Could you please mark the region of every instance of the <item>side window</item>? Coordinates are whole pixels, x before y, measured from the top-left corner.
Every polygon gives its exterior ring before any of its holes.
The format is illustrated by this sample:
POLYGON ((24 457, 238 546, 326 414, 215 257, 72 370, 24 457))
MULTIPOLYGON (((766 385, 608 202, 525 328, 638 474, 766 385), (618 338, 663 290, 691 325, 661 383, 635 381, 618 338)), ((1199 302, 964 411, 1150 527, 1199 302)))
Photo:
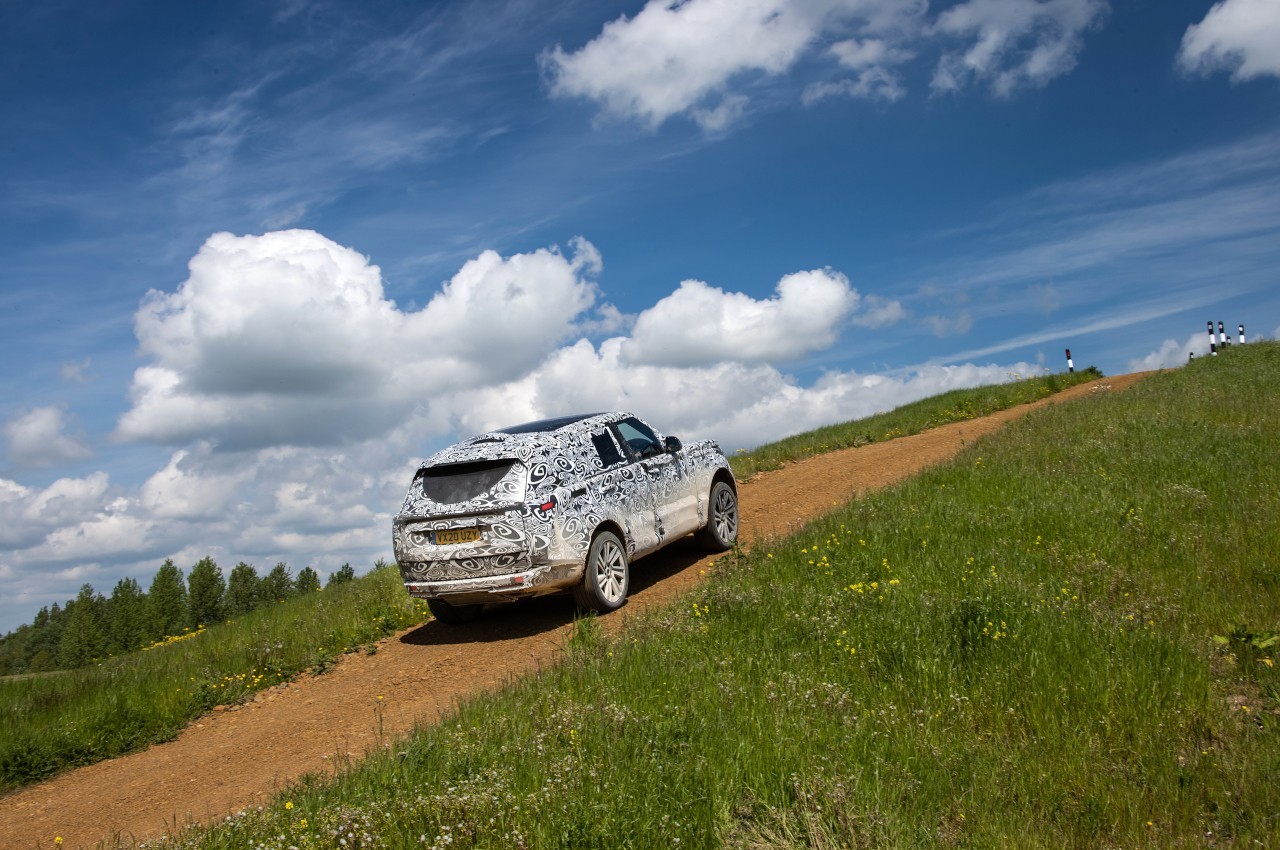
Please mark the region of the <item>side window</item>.
POLYGON ((663 450, 654 432, 643 423, 634 418, 628 418, 617 423, 615 427, 632 455, 641 459, 661 454, 663 450))
POLYGON ((599 457, 603 468, 607 469, 617 464, 622 463, 624 459, 609 431, 606 430, 591 436, 592 442, 599 457))

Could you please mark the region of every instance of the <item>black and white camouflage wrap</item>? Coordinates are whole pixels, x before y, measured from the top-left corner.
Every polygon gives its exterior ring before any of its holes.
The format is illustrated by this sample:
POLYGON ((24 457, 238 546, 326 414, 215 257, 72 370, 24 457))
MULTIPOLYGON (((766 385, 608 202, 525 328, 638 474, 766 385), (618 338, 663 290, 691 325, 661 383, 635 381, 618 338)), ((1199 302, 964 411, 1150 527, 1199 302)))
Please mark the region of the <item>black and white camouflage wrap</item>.
MULTIPOLYGON (((417 596, 444 598, 463 603, 543 594, 563 589, 579 580, 594 533, 605 523, 619 530, 632 560, 706 525, 710 490, 717 473, 733 482, 726 458, 710 439, 641 459, 623 445, 617 428, 641 421, 626 413, 604 413, 584 418, 556 430, 514 434, 486 433, 438 452, 422 462, 419 471, 468 462, 510 460, 512 465, 493 488, 464 502, 443 505, 430 499, 416 476, 393 523, 394 552, 407 587, 417 596), (477 528, 480 539, 474 542, 435 544, 434 531, 477 528), (609 440, 623 461, 606 468, 592 437, 609 440)), ((664 437, 646 424, 661 445, 664 437)))

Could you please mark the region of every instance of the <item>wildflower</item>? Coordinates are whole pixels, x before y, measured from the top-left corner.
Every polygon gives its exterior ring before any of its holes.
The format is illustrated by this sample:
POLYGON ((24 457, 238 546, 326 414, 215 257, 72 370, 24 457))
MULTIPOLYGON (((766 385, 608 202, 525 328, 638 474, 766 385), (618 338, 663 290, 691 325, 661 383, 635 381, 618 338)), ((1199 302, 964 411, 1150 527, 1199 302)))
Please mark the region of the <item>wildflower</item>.
POLYGON ((285 805, 285 809, 287 810, 291 810, 293 809, 293 805, 292 801, 286 801, 285 805))
POLYGON ((60 836, 55 836, 54 841, 55 845, 60 847, 63 843, 63 838, 60 836))

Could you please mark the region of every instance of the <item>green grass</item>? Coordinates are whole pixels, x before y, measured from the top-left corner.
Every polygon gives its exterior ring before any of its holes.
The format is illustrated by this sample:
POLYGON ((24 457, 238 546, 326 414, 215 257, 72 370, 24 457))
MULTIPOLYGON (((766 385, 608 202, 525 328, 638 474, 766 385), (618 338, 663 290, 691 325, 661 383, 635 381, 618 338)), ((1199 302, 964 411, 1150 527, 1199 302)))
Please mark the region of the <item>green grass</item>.
POLYGON ((712 580, 668 610, 636 620, 623 635, 610 639, 590 617, 577 623, 562 663, 460 707, 455 715, 353 765, 336 779, 308 777, 268 805, 166 843, 175 847, 230 848, 573 847, 822 848, 831 847, 1280 847, 1280 675, 1267 642, 1280 623, 1280 345, 1253 344, 1153 377, 1122 393, 1097 392, 1073 404, 1050 407, 969 448, 952 463, 840 509, 775 547, 721 558, 712 580))
MULTIPOLYGON (((44 675, 0 678, 0 777, 0 792, 47 778, 64 770, 124 754, 173 737, 189 721, 219 704, 239 702, 258 690, 292 678, 304 670, 325 671, 340 652, 424 619, 425 609, 405 596, 396 570, 378 570, 349 590, 334 588, 214 626, 197 635, 178 635, 171 645, 112 659, 92 667, 44 675)), ((732 459, 740 476, 780 465, 783 460, 844 447, 845 434, 876 434, 878 439, 921 430, 1038 398, 1078 381, 1098 376, 1094 369, 1075 376, 1058 375, 990 387, 956 391, 864 420, 793 438, 732 459)))
POLYGON ((43 779, 68 768, 100 761, 174 737, 189 721, 217 705, 238 703, 257 691, 290 679, 304 670, 326 670, 340 654, 425 619, 426 609, 406 596, 396 567, 378 569, 359 579, 253 612, 237 620, 171 639, 166 645, 108 660, 98 665, 48 676, 0 679, 0 792, 43 779))
POLYGON ((744 481, 756 473, 779 468, 786 463, 829 452, 910 435, 953 422, 969 420, 1046 397, 1074 385, 1103 377, 1096 368, 1090 367, 1080 372, 1052 374, 1023 379, 1017 377, 1006 383, 951 391, 862 419, 832 425, 763 445, 750 451, 740 450, 729 459, 736 477, 744 481))

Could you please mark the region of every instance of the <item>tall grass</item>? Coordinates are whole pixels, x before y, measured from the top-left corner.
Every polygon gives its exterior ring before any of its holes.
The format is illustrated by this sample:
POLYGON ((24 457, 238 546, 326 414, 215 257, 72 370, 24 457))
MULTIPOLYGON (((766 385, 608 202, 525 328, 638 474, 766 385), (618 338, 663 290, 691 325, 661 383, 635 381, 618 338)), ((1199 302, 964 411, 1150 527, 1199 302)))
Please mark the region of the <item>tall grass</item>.
POLYGON ((740 450, 729 459, 738 480, 745 480, 756 473, 779 468, 786 463, 833 451, 910 435, 953 422, 968 420, 1047 397, 1066 388, 1103 377, 1094 366, 1080 372, 1051 374, 1012 380, 1006 383, 951 391, 861 419, 835 424, 766 444, 750 451, 740 450))
POLYGON ((425 619, 425 609, 405 595, 397 568, 380 568, 359 579, 259 610, 232 621, 175 637, 151 649, 111 659, 99 665, 47 676, 0 680, 0 790, 6 790, 50 776, 69 767, 96 762, 174 737, 191 719, 221 704, 235 704, 254 692, 291 678, 305 670, 325 670, 340 654, 425 619))
POLYGON ((381 750, 335 779, 310 777, 282 793, 274 804, 164 843, 174 847, 230 848, 571 847, 1080 847, 1280 846, 1280 678, 1268 639, 1280 625, 1280 346, 1255 343, 1150 379, 1119 395, 1102 392, 1023 420, 905 484, 850 504, 774 547, 721 558, 710 581, 674 606, 609 638, 590 617, 577 623, 563 663, 496 693, 472 699, 450 719, 381 750))

